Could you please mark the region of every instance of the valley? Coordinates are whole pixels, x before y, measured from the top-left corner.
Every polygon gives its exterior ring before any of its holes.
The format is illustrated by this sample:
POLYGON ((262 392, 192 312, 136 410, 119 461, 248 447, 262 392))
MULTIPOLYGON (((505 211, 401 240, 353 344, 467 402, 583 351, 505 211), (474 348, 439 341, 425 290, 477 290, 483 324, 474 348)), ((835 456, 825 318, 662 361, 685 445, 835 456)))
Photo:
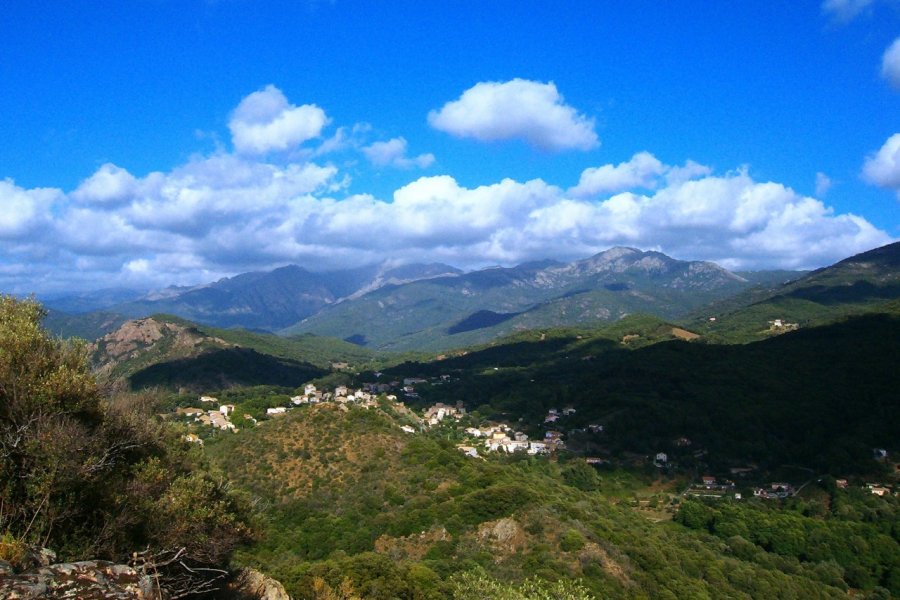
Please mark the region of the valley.
MULTIPOLYGON (((415 344, 416 351, 391 352, 305 332, 290 335, 210 326, 163 313, 126 321, 87 347, 98 383, 147 397, 176 448, 225 480, 244 501, 255 532, 234 547, 230 567, 253 568, 277 579, 294 598, 376 598, 563 597, 568 598, 801 597, 833 598, 900 594, 900 566, 897 390, 900 386, 900 311, 895 291, 897 245, 861 255, 783 284, 778 276, 750 290, 735 277, 708 266, 669 262, 653 254, 620 250, 569 266, 541 265, 513 274, 500 270, 381 286, 320 314, 392 302, 401 324, 416 295, 438 286, 444 298, 469 297, 472 316, 433 340, 478 332, 472 345, 448 348, 441 342, 415 344), (611 319, 593 319, 578 311, 573 319, 525 328, 530 310, 514 304, 490 304, 516 287, 545 285, 551 272, 563 280, 576 270, 604 283, 613 271, 616 285, 559 299, 558 315, 620 293, 663 277, 656 299, 701 289, 679 308, 633 315, 609 307, 611 319), (705 284, 686 284, 688 273, 700 273, 731 293, 716 300, 705 284)), ((647 309, 659 301, 634 292, 647 309)))

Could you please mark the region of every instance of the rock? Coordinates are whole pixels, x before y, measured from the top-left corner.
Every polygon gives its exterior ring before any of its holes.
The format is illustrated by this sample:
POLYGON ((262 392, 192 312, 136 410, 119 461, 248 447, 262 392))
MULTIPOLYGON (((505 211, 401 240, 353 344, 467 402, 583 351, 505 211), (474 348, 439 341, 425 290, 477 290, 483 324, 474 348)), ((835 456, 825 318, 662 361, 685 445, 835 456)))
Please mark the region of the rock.
POLYGON ((292 600, 284 588, 281 583, 253 569, 245 568, 239 573, 230 586, 233 591, 243 597, 254 600, 292 600))
POLYGON ((0 578, 13 575, 14 571, 13 566, 8 562, 0 559, 0 578))
POLYGON ((17 574, 12 574, 11 569, 5 574, 0 573, 0 598, 12 600, 23 600, 37 598, 52 600, 164 600, 164 597, 155 591, 151 578, 125 565, 118 565, 105 561, 83 561, 72 563, 64 563, 44 566, 17 574))
POLYGON ((494 552, 496 561, 500 562, 505 555, 511 554, 526 546, 527 537, 522 527, 515 519, 508 517, 494 521, 482 523, 476 533, 476 537, 479 541, 489 544, 494 552))

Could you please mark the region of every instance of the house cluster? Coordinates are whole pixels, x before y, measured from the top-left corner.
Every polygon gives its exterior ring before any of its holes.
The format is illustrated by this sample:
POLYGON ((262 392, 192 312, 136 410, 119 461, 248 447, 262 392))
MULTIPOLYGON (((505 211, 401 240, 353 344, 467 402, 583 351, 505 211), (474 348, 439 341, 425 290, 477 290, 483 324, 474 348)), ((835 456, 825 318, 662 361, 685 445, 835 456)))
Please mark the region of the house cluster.
POLYGON ((768 487, 756 488, 753 493, 755 497, 766 499, 783 499, 793 495, 796 492, 791 484, 782 482, 771 482, 768 487))
MULTIPOLYGON (((367 408, 377 405, 376 394, 373 390, 364 388, 351 390, 346 386, 338 386, 331 392, 319 391, 314 384, 305 384, 303 394, 291 397, 290 401, 295 406, 307 404, 315 404, 332 401, 340 404, 353 403, 361 404, 367 408)), ((282 414, 287 411, 287 407, 277 407, 266 410, 268 414, 282 414)), ((395 396, 389 396, 389 399, 397 400, 395 396)))
MULTIPOLYGON (((220 404, 217 398, 209 396, 200 396, 200 404, 216 404, 216 409, 206 409, 193 407, 177 408, 176 415, 191 418, 202 425, 212 427, 217 429, 235 432, 239 429, 231 422, 230 415, 235 411, 235 405, 229 404, 220 404)), ((194 439, 186 439, 186 441, 196 442, 200 438, 194 439)))
POLYGON ((883 497, 892 495, 892 489, 884 484, 876 483, 867 483, 866 487, 871 493, 880 497, 883 497))
MULTIPOLYGON (((871 493, 880 497, 889 496, 893 494, 893 490, 891 486, 880 483, 874 483, 870 482, 865 484, 865 488, 871 493)), ((840 489, 848 489, 850 485, 847 479, 835 479, 835 486, 840 489)))
MULTIPOLYGON (((565 447, 561 432, 547 431, 543 440, 531 440, 524 432, 514 431, 507 425, 499 424, 485 426, 480 428, 470 427, 465 430, 466 434, 473 438, 484 439, 483 447, 485 451, 513 453, 518 452, 525 452, 531 455, 546 454, 565 447)), ((477 456, 477 450, 472 446, 464 445, 458 448, 469 456, 477 456)))
POLYGON ((415 385, 422 383, 427 383, 428 379, 418 378, 404 378, 402 390, 405 398, 411 399, 415 399, 419 398, 419 394, 415 391, 415 385))
POLYGON ((781 319, 775 319, 768 322, 770 327, 770 331, 782 333, 781 332, 793 331, 799 329, 799 324, 795 323, 789 323, 781 319))
POLYGON ((442 403, 437 403, 425 411, 424 416, 425 422, 429 425, 437 425, 446 418, 451 417, 458 421, 465 416, 466 411, 461 401, 454 406, 450 406, 442 403))
MULTIPOLYGON (((693 482, 686 491, 684 495, 720 498, 733 492, 735 488, 735 484, 731 481, 727 480, 720 480, 713 476, 708 475, 700 477, 700 482, 693 482)), ((735 499, 742 499, 739 493, 734 494, 735 499)))
POLYGON ((572 407, 565 407, 561 412, 554 408, 549 409, 544 421, 545 424, 557 422, 560 418, 568 416, 575 414, 576 409, 572 407))

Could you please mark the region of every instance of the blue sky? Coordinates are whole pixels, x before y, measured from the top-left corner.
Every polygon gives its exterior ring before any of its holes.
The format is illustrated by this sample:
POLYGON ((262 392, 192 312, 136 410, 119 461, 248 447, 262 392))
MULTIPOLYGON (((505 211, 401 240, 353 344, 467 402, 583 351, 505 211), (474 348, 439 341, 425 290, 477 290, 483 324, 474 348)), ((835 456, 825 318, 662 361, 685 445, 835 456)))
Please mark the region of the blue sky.
POLYGON ((317 270, 382 261, 440 261, 471 268, 543 258, 573 259, 619 244, 660 250, 681 259, 710 259, 736 269, 817 267, 900 237, 900 46, 900 4, 885 0, 834 0, 787 3, 776 11, 765 3, 571 2, 562 7, 543 2, 284 2, 147 0, 139 2, 18 2, 0 7, 0 287, 13 292, 197 283, 244 271, 295 263, 317 270))

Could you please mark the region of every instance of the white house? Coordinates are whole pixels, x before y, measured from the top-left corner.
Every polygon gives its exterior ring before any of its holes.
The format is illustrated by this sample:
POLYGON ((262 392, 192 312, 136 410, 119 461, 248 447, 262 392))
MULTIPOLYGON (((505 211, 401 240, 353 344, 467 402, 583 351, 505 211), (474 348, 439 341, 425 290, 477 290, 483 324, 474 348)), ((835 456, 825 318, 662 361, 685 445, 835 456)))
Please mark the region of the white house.
POLYGON ((530 442, 527 450, 528 454, 532 455, 549 453, 549 448, 546 443, 533 441, 530 442))
POLYGON ((479 455, 476 448, 469 446, 458 446, 458 448, 464 455, 477 458, 479 455))

